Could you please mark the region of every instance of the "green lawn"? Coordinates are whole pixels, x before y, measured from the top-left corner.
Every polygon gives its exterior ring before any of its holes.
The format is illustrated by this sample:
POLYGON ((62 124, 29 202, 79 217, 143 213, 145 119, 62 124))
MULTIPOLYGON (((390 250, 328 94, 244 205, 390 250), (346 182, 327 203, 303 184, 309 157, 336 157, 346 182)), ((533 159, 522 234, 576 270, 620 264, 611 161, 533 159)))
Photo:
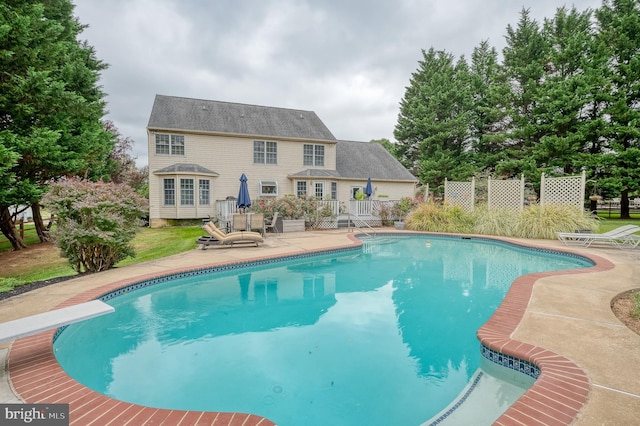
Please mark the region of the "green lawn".
POLYGON ((606 215, 605 216, 599 215, 602 220, 599 222, 598 233, 607 232, 616 228, 622 226, 630 224, 640 226, 640 215, 632 214, 632 219, 622 219, 614 218, 608 219, 606 215))
MULTIPOLYGON (((135 258, 128 258, 118 263, 115 267, 130 265, 165 257, 196 248, 196 239, 204 234, 200 226, 189 226, 187 227, 155 228, 141 228, 133 242, 136 253, 135 258)), ((0 269, 0 292, 8 291, 17 286, 31 282, 76 275, 75 271, 71 267, 64 259, 60 259, 57 253, 48 253, 43 256, 30 256, 26 258, 20 271, 13 274, 3 273, 1 265, 0 269)), ((31 230, 35 237, 26 239, 29 246, 39 244, 35 231, 31 230)), ((5 239, 4 244, 9 245, 9 250, 5 250, 5 255, 9 256, 10 246, 5 239)), ((3 252, 0 251, 0 265, 2 264, 3 252)), ((25 236, 29 235, 25 230, 25 236)), ((10 252, 14 254, 20 252, 10 252)))

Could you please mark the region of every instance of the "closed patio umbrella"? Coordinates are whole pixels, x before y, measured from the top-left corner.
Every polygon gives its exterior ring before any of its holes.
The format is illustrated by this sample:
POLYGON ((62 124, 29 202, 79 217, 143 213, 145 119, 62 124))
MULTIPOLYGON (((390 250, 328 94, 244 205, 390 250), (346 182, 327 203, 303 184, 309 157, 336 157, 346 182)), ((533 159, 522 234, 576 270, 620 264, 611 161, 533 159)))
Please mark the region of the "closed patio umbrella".
POLYGON ((237 202, 236 204, 238 209, 244 209, 251 206, 251 202, 249 194, 246 175, 243 172, 240 178, 240 185, 237 202))
POLYGON ((364 192, 368 199, 372 194, 373 192, 372 187, 371 178, 369 177, 367 181, 367 183, 364 192))

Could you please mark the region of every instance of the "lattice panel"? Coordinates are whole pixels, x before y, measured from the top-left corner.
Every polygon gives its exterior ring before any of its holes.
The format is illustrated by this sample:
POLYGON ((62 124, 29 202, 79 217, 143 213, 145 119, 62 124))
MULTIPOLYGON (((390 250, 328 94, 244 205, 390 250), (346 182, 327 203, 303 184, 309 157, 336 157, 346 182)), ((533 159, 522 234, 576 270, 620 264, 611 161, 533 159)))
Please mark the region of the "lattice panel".
POLYGON ((452 205, 456 205, 468 211, 474 210, 474 200, 475 196, 474 192, 474 181, 468 182, 458 182, 445 180, 445 190, 444 199, 447 204, 452 205))
POLYGON ((555 178, 547 178, 543 174, 541 182, 541 205, 552 204, 573 205, 580 209, 584 208, 585 189, 584 174, 581 176, 561 177, 555 178))
POLYGON ((488 209, 510 209, 519 210, 523 208, 524 202, 524 180, 493 180, 489 179, 488 184, 488 209))
POLYGON ((337 229, 338 227, 338 219, 336 218, 327 217, 323 218, 320 218, 317 222, 312 224, 312 228, 317 229, 337 229))

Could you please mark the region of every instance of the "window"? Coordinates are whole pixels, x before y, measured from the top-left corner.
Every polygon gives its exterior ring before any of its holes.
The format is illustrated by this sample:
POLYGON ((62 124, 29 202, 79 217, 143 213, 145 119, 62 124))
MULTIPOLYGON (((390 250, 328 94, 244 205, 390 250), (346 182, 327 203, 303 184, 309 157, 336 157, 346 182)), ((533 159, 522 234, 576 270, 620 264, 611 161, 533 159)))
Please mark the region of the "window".
POLYGON ((156 134, 156 154, 164 154, 168 155, 170 152, 170 139, 169 135, 163 134, 156 134))
POLYGON ((303 147, 303 164, 309 166, 324 166, 324 145, 317 145, 305 144, 303 147))
POLYGON ((314 184, 315 192, 314 196, 322 200, 324 197, 324 189, 325 187, 324 182, 315 182, 314 184))
POLYGON ((254 151, 253 156, 254 160, 254 164, 277 164, 277 142, 254 141, 254 151))
POLYGON ((171 135, 171 155, 184 155, 185 153, 185 147, 184 136, 178 135, 171 135))
POLYGON ((209 205, 210 203, 210 181, 201 179, 200 181, 199 179, 199 205, 209 205))
POLYGON ((268 181, 264 180, 266 181, 260 181, 259 183, 260 187, 259 188, 260 196, 277 196, 278 194, 278 185, 276 181, 268 181))
POLYGON ((181 155, 181 156, 185 154, 185 145, 184 136, 180 135, 156 134, 156 154, 165 155, 181 155))
POLYGON ((336 200, 338 199, 337 194, 337 182, 331 182, 331 198, 332 200, 336 200))
POLYGON ((171 206, 175 205, 175 179, 163 179, 164 198, 163 203, 166 206, 171 206))
POLYGON ((180 205, 194 205, 194 179, 180 179, 180 205))
POLYGON ((307 182, 305 181, 298 181, 296 184, 296 193, 297 197, 303 197, 307 195, 307 182))

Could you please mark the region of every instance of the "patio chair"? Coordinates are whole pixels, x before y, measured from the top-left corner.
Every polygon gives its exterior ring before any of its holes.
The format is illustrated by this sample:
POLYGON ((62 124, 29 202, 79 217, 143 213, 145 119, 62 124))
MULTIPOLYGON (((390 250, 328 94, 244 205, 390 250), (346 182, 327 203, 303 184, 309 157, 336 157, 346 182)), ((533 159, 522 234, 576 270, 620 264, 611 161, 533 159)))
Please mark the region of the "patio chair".
POLYGON ((273 233, 274 232, 277 232, 278 228, 277 229, 276 224, 279 214, 276 210, 276 212, 274 212, 273 216, 270 222, 267 222, 265 225, 265 231, 271 229, 273 233))
POLYGON ((232 231, 244 231, 248 230, 247 227, 247 215, 243 214, 233 214, 232 219, 232 231))
POLYGON ((560 232, 556 232, 557 238, 566 246, 588 247, 598 243, 612 245, 620 249, 627 248, 634 248, 640 245, 640 236, 634 235, 633 234, 640 231, 640 226, 632 225, 625 225, 601 234, 591 233, 584 233, 576 232, 572 233, 560 232))
MULTIPOLYGON (((257 246, 264 241, 260 233, 248 231, 244 231, 225 233, 216 226, 212 221, 203 226, 203 228, 210 236, 219 242, 219 244, 232 246, 238 244, 252 244, 257 246)), ((202 250, 204 250, 208 244, 203 244, 202 250)))
POLYGON ((249 217, 249 231, 258 230, 264 238, 266 236, 266 231, 265 224, 264 213, 252 213, 248 215, 249 217))

